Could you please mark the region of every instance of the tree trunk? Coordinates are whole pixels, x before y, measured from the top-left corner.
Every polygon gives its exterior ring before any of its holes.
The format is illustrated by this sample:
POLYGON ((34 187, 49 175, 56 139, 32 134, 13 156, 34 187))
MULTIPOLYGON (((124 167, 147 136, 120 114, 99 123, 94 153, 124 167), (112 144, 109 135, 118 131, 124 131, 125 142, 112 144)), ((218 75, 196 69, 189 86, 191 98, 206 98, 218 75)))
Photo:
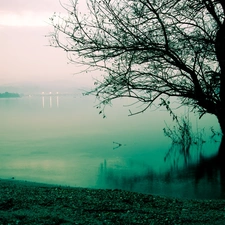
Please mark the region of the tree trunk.
MULTIPOLYGON (((225 135, 225 114, 219 114, 221 115, 216 115, 218 119, 219 124, 223 135, 225 135)), ((225 113, 225 107, 223 106, 221 107, 224 109, 220 110, 225 113)))
POLYGON ((220 80, 220 96, 222 106, 225 100, 225 64, 225 20, 224 20, 217 32, 216 37, 215 44, 215 48, 217 59, 219 63, 221 75, 220 80))
MULTIPOLYGON (((225 112, 225 20, 224 20, 219 28, 217 32, 215 43, 215 50, 218 62, 219 62, 220 70, 220 96, 220 104, 219 104, 217 109, 216 110, 216 115, 221 128, 222 134, 221 144, 219 149, 218 156, 225 160, 225 112)), ((222 0, 218 2, 220 2, 223 8, 225 14, 225 4, 224 0, 222 0)))
POLYGON ((223 164, 225 160, 225 137, 223 134, 221 141, 218 153, 218 158, 223 164))

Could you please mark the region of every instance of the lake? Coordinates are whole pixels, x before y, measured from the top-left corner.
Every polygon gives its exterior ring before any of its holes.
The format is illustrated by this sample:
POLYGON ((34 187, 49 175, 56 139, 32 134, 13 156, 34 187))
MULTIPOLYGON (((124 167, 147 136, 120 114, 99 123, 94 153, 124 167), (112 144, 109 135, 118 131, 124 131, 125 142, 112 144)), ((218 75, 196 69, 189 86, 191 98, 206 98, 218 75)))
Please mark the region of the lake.
MULTIPOLYGON (((217 179, 217 182, 208 182, 206 177, 196 184, 194 175, 190 175, 172 179, 177 171, 184 171, 184 157, 179 153, 179 149, 168 157, 166 161, 164 159, 171 145, 171 140, 164 136, 163 129, 166 123, 172 125, 171 118, 165 110, 150 110, 135 116, 128 116, 130 100, 119 100, 105 109, 106 117, 105 119, 94 106, 98 103, 91 97, 62 95, 38 96, 25 96, 21 98, 9 99, 0 99, 0 125, 0 178, 22 180, 53 184, 66 185, 77 187, 125 189, 138 192, 184 198, 221 198, 221 184, 217 179)), ((218 150, 219 142, 208 140, 211 125, 218 130, 218 125, 214 116, 206 116, 200 121, 193 117, 193 127, 202 131, 203 139, 208 141, 201 145, 196 145, 191 148, 191 155, 188 159, 190 164, 196 162, 199 158, 200 152, 207 157, 213 154, 218 150)), ((140 110, 133 105, 134 110, 140 110)))

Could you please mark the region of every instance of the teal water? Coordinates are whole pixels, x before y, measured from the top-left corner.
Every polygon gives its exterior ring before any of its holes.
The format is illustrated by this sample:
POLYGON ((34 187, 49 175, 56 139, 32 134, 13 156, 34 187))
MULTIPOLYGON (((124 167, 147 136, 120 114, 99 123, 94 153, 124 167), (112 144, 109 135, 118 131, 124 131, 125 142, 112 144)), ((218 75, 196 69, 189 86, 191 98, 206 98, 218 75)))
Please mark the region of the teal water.
MULTIPOLYGON (((174 169, 180 169, 184 167, 182 155, 178 152, 172 153, 165 163, 164 158, 170 147, 171 143, 170 139, 164 136, 163 131, 166 122, 172 124, 171 118, 165 110, 150 110, 135 116, 128 116, 130 107, 122 107, 131 103, 127 100, 119 101, 106 109, 106 116, 104 120, 93 105, 98 104, 92 97, 66 96, 33 96, 16 99, 0 99, 0 125, 0 178, 23 180, 80 187, 101 188, 115 188, 147 193, 186 198, 220 198, 221 183, 210 183, 206 185, 203 179, 198 186, 194 185, 193 176, 183 179, 165 179, 168 174, 175 174, 174 169), (217 194, 211 195, 217 190, 217 194)), ((197 162, 200 152, 207 156, 214 153, 219 146, 219 142, 208 141, 201 147, 193 146, 189 162, 197 162)), ((198 122, 194 117, 193 127, 200 129, 204 126, 204 140, 210 135, 209 129, 212 125, 217 129, 218 125, 214 117, 209 116, 198 122)))

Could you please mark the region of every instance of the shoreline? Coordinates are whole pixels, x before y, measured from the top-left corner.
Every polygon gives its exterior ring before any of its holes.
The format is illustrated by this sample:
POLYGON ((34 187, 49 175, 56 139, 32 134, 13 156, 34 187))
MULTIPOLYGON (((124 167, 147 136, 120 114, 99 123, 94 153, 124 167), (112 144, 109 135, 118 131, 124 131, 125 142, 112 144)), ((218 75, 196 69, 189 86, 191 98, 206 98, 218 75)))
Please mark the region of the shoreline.
POLYGON ((205 224, 225 224, 225 200, 192 200, 171 198, 120 190, 102 189, 94 189, 74 187, 47 184, 24 181, 0 179, 0 224, 79 224, 152 224, 205 224))

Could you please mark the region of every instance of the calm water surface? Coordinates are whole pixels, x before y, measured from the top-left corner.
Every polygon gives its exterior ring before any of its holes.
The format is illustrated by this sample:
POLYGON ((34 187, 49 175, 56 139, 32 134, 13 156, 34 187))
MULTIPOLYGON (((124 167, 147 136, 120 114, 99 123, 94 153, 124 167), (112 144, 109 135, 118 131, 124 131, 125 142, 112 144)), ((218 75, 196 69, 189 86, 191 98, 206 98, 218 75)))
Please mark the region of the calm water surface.
MULTIPOLYGON (((0 125, 0 178, 13 178, 23 180, 80 187, 103 188, 117 188, 146 193, 187 198, 221 198, 221 182, 209 182, 203 178, 197 185, 192 175, 184 169, 183 158, 179 151, 175 152, 165 162, 164 158, 170 147, 171 141, 163 135, 164 120, 170 125, 171 119, 166 111, 148 111, 134 117, 128 117, 128 107, 122 108, 129 102, 119 101, 106 109, 106 118, 104 119, 93 106, 96 104, 92 98, 88 97, 58 96, 35 96, 16 99, 0 99, 0 125), (171 178, 176 174, 175 167, 180 173, 179 178, 171 178)), ((215 152, 220 144, 208 140, 202 147, 194 146, 189 161, 194 163, 199 157, 200 151, 207 156, 215 152)), ((209 137, 208 131, 210 126, 219 127, 214 117, 208 117, 197 123, 198 128, 205 127, 203 138, 209 137)))

